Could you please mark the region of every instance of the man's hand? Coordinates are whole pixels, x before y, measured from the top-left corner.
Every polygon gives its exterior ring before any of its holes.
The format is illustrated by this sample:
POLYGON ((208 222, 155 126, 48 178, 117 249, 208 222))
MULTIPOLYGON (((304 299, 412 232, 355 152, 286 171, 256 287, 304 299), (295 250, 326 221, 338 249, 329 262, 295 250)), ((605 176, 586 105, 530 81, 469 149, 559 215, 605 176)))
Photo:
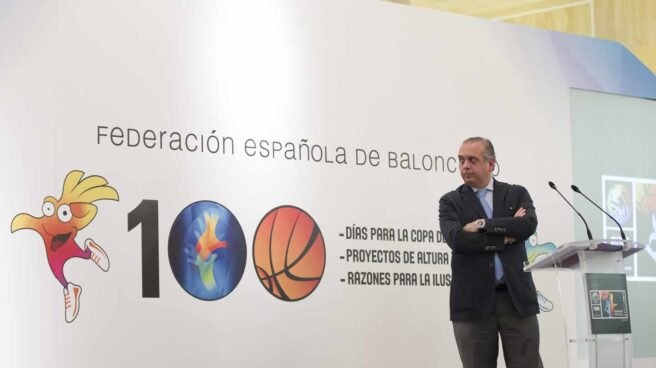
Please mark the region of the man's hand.
POLYGON ((476 222, 479 220, 475 220, 467 224, 462 229, 468 232, 477 233, 478 231, 478 227, 477 229, 476 222))
MULTIPOLYGON (((526 210, 522 207, 520 207, 514 215, 513 217, 524 217, 526 214, 526 210)), ((508 236, 504 237, 504 244, 511 244, 517 241, 518 240, 512 237, 506 237, 508 236)))

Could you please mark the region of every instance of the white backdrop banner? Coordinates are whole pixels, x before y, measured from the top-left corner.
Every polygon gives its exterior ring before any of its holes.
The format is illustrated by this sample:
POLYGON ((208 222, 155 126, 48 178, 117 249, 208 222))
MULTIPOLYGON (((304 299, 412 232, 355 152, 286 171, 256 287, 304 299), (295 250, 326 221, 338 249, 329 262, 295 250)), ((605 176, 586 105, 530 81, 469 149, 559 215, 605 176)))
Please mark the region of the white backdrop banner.
MULTIPOLYGON (((437 214, 438 198, 460 184, 456 154, 461 141, 470 136, 487 136, 496 144, 500 180, 525 185, 534 198, 539 220, 538 234, 526 242, 530 257, 574 238, 573 223, 545 182, 571 183, 570 86, 648 97, 655 95, 653 79, 635 78, 645 71, 631 56, 624 61, 631 67, 614 72, 592 64, 584 79, 575 72, 588 65, 570 49, 578 43, 599 45, 587 57, 626 52, 612 44, 373 1, 106 1, 4 2, 0 4, 0 117, 2 124, 2 191, 0 279, 0 365, 10 367, 224 366, 419 367, 459 365, 448 309, 451 253, 440 232, 437 214), (631 79, 636 83, 603 83, 631 79)), ((535 274, 541 308, 542 355, 546 367, 566 365, 565 325, 553 275, 535 274)))

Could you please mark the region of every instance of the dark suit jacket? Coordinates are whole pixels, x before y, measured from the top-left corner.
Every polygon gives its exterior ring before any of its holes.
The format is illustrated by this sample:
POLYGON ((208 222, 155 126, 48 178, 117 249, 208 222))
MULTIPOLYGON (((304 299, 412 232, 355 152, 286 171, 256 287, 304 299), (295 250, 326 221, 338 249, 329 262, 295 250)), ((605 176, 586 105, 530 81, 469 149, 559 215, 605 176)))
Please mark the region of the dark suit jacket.
POLYGON ((520 315, 527 316, 539 313, 536 291, 531 274, 523 271, 524 263, 527 259, 524 241, 535 232, 537 225, 536 212, 529 194, 522 186, 503 183, 495 180, 493 185, 493 219, 487 219, 484 232, 474 233, 463 231, 463 226, 477 219, 486 219, 486 214, 475 193, 468 185, 463 185, 455 190, 444 195, 439 201, 439 214, 440 228, 452 252, 452 278, 450 290, 450 313, 452 321, 480 320, 488 316, 493 310, 495 293, 494 253, 498 252, 504 270, 507 287, 514 305, 520 315), (514 243, 503 246, 504 235, 517 239, 514 243), (514 218, 514 214, 522 206, 526 211, 526 216, 514 218))

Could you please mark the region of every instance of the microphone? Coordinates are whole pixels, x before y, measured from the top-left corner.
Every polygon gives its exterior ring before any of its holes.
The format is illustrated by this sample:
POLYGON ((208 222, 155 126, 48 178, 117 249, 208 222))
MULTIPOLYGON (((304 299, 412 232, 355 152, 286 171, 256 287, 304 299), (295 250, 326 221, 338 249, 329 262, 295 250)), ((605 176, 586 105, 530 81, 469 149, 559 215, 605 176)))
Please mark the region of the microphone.
POLYGON ((626 240, 626 237, 621 226, 617 220, 607 212, 604 210, 588 197, 583 193, 580 190, 576 185, 571 185, 571 189, 575 192, 580 194, 596 207, 600 210, 616 223, 617 225, 620 230, 621 236, 623 240, 626 240))
POLYGON ((558 193, 563 199, 574 211, 581 219, 583 222, 586 228, 588 238, 591 240, 593 239, 592 236, 590 229, 586 221, 582 215, 576 209, 563 195, 556 187, 556 186, 553 182, 549 181, 548 183, 550 187, 558 193))

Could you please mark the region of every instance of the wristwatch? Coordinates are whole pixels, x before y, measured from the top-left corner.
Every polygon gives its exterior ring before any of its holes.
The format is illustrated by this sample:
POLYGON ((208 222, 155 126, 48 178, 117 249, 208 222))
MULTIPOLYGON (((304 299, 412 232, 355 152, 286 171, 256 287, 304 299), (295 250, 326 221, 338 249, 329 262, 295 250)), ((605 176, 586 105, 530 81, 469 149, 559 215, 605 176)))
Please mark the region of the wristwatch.
POLYGON ((478 219, 480 220, 476 220, 475 225, 479 232, 483 232, 485 229, 486 222, 485 219, 478 219))

